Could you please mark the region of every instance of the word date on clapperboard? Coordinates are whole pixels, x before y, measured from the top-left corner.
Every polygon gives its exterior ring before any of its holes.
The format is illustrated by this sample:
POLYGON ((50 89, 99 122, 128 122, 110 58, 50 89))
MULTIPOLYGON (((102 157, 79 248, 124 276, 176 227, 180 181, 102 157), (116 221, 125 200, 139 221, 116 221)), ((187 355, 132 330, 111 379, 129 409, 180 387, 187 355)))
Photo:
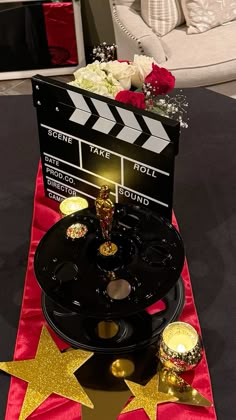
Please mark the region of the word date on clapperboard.
POLYGON ((43 76, 36 76, 32 79, 34 104, 37 110, 38 127, 45 192, 46 196, 59 202, 70 196, 81 196, 86 198, 92 206, 101 186, 105 184, 110 187, 113 202, 126 203, 148 207, 164 217, 171 219, 173 197, 174 167, 175 156, 178 152, 178 147, 180 127, 178 122, 116 101, 43 76))

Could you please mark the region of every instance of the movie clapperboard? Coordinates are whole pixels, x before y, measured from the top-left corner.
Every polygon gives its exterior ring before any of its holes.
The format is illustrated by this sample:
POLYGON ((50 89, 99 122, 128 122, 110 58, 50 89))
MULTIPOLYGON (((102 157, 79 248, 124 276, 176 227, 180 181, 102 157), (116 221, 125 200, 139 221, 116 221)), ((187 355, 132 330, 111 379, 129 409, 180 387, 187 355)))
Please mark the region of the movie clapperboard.
POLYGON ((105 184, 110 187, 112 200, 118 203, 139 205, 148 207, 170 220, 172 210, 174 175, 174 163, 178 148, 180 128, 178 122, 161 116, 155 113, 145 111, 46 77, 36 76, 32 78, 34 105, 37 109, 37 115, 45 194, 50 198, 59 202, 70 196, 83 196, 92 206, 99 192, 100 187, 105 184))

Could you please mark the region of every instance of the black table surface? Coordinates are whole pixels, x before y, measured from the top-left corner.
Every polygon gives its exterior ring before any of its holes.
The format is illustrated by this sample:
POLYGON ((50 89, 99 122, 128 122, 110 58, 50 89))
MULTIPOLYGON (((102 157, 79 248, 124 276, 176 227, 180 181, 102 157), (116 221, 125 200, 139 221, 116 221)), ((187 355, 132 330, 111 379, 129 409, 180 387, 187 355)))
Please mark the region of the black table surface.
MULTIPOLYGON (((236 353, 235 301, 236 291, 236 101, 203 88, 185 90, 189 104, 189 128, 182 130, 179 154, 176 159, 174 209, 185 244, 195 301, 201 325, 204 343, 210 371, 217 415, 219 420, 234 420, 236 411, 235 387, 236 379, 236 370, 234 361, 236 353)), ((12 360, 19 318, 29 247, 36 173, 39 159, 39 149, 36 117, 31 96, 0 96, 0 168, 1 174, 0 197, 0 279, 1 283, 0 296, 0 361, 12 360)), ((10 377, 1 372, 0 377, 0 419, 4 419, 10 377)))

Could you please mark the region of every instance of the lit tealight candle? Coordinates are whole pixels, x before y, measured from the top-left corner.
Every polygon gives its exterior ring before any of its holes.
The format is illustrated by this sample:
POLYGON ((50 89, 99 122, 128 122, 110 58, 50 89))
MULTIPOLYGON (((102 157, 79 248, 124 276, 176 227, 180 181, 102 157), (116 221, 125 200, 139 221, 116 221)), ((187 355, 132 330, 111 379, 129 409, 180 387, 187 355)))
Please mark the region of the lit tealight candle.
POLYGON ((182 371, 189 370, 193 368, 198 364, 201 359, 202 355, 202 348, 199 336, 196 330, 189 324, 182 322, 173 322, 168 325, 163 331, 160 345, 159 356, 162 363, 165 367, 170 368, 177 371, 182 371))
POLYGON ((73 196, 74 197, 69 197, 63 200, 60 204, 59 208, 61 213, 63 217, 67 216, 77 211, 84 209, 88 207, 88 201, 85 199, 81 197, 73 196))
POLYGON ((183 353, 184 352, 192 350, 196 345, 198 341, 198 335, 195 329, 190 325, 186 323, 180 322, 170 323, 163 332, 163 339, 165 343, 171 350, 183 353))

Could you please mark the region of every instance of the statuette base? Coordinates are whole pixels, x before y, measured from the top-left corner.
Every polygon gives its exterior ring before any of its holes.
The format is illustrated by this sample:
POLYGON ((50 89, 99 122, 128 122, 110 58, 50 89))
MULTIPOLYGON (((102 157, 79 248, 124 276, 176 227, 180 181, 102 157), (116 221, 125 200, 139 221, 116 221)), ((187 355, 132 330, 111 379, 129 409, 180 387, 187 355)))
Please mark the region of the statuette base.
POLYGON ((99 250, 100 254, 104 256, 111 256, 115 255, 118 250, 118 249, 117 245, 111 242, 106 242, 101 245, 100 244, 99 250))

